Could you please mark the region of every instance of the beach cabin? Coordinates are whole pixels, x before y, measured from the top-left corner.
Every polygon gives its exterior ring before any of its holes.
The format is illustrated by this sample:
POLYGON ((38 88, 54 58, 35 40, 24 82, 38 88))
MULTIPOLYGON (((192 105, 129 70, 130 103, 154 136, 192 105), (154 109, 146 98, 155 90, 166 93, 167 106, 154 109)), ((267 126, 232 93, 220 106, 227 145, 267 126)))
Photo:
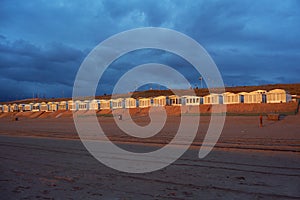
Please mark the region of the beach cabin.
POLYGON ((6 108, 7 112, 13 112, 12 109, 12 108, 11 104, 7 104, 6 107, 7 105, 7 110, 6 108))
POLYGON ((3 112, 9 112, 10 107, 9 106, 9 105, 4 104, 2 110, 3 108, 3 112))
POLYGON ((132 98, 126 98, 125 101, 125 108, 136 108, 136 99, 132 98))
POLYGON ((222 94, 223 98, 223 104, 236 104, 240 103, 240 95, 238 94, 233 93, 229 92, 226 92, 222 94))
POLYGON ((32 112, 36 112, 40 111, 40 103, 36 103, 32 105, 32 112))
POLYGON ((68 110, 74 111, 78 109, 77 108, 76 103, 72 100, 70 100, 66 103, 68 103, 68 110))
POLYGON ((210 94, 209 94, 203 97, 203 104, 222 104, 222 95, 213 93, 212 93, 210 94))
POLYGON ((100 110, 106 109, 110 109, 110 100, 100 100, 100 110))
POLYGON ((15 103, 11 105, 12 112, 18 112, 19 111, 18 106, 19 105, 15 103))
POLYGON ((9 112, 14 112, 14 106, 11 104, 7 105, 9 106, 9 112))
POLYGON ((24 104, 24 110, 25 112, 32 111, 32 105, 30 104, 24 104))
POLYGON ((194 96, 184 95, 186 96, 182 96, 182 104, 185 105, 189 105, 187 106, 192 105, 199 105, 203 103, 203 98, 198 96, 194 96))
POLYGON ((9 112, 13 112, 14 111, 13 106, 14 105, 10 104, 8 105, 9 109, 9 112))
POLYGON ((33 108, 34 103, 29 103, 31 107, 31 111, 30 109, 31 113, 33 108))
POLYGON ((51 112, 59 110, 58 109, 58 104, 60 103, 56 102, 49 102, 47 103, 48 107, 48 111, 51 112))
POLYGON ((78 110, 83 111, 89 110, 89 105, 90 101, 89 100, 85 100, 83 101, 77 100, 75 103, 77 104, 78 110))
POLYGON ((244 95, 244 103, 265 103, 266 101, 266 90, 255 90, 257 91, 253 91, 248 93, 244 95))
POLYGON ((153 100, 153 106, 165 106, 167 101, 167 100, 166 96, 157 96, 159 97, 154 97, 153 100))
POLYGON ((244 102, 245 96, 245 95, 249 95, 248 94, 247 92, 240 92, 239 94, 238 92, 239 99, 239 103, 246 103, 244 102))
POLYGON ((44 111, 47 112, 48 110, 48 106, 46 102, 42 102, 41 104, 40 102, 40 111, 44 111))
POLYGON ((25 110, 25 104, 18 104, 18 111, 20 112, 24 112, 25 110))
POLYGON ((181 106, 182 105, 182 101, 181 97, 180 97, 176 95, 173 95, 169 96, 169 105, 176 106, 181 106))
POLYGON ((91 100, 89 103, 89 110, 99 110, 99 104, 100 104, 99 100, 93 99, 95 100, 91 100))
POLYGON ((124 108, 123 104, 124 106, 124 99, 123 98, 119 98, 117 99, 111 99, 111 105, 112 109, 117 109, 124 108))
POLYGON ((267 92, 266 97, 267 103, 285 103, 291 101, 291 99, 292 99, 290 94, 286 91, 282 89, 274 89, 267 92))
POLYGON ((58 104, 58 110, 62 110, 63 111, 67 110, 67 101, 60 101, 58 104))
POLYGON ((139 107, 142 108, 150 107, 151 105, 151 99, 149 98, 141 98, 137 101, 139 101, 139 107))

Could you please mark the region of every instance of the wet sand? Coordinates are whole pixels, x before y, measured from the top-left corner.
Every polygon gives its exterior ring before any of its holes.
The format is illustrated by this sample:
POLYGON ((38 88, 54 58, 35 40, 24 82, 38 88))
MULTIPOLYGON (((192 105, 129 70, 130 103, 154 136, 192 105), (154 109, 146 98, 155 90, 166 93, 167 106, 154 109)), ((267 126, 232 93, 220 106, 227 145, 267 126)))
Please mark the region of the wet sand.
MULTIPOLYGON (((120 172, 109 168, 98 161, 89 154, 80 141, 71 118, 39 118, 33 119, 23 118, 18 121, 13 121, 8 118, 0 118, 0 164, 1 174, 0 181, 1 199, 300 199, 300 114, 283 117, 280 121, 268 121, 264 118, 264 127, 259 129, 258 116, 251 117, 231 116, 227 117, 224 129, 220 138, 213 151, 203 159, 198 159, 198 151, 208 126, 210 117, 201 115, 200 126, 197 136, 192 146, 179 160, 167 167, 158 171, 144 174, 132 174, 120 172)), ((113 117, 99 117, 99 121, 111 139, 123 148, 138 152, 149 151, 159 148, 172 139, 174 133, 178 126, 179 117, 174 116, 169 118, 167 123, 162 132, 158 136, 142 140, 138 140, 122 134, 115 125, 113 117)), ((141 125, 148 123, 150 119, 141 117, 135 120, 141 125)), ((193 123, 193 117, 189 115, 191 123, 193 123)))

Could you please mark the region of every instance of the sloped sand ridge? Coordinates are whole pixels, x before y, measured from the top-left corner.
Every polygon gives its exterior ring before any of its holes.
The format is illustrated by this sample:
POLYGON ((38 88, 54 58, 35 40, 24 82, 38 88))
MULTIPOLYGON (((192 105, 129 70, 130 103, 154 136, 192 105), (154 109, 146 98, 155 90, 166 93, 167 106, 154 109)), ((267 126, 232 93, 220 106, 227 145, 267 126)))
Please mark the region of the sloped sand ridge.
MULTIPOLYGON (((256 115, 272 113, 277 113, 286 115, 294 114, 298 112, 298 102, 291 102, 287 103, 260 104, 232 104, 226 105, 227 115, 256 115)), ((198 106, 176 106, 154 107, 151 108, 155 113, 155 109, 158 113, 163 109, 165 109, 167 114, 171 116, 178 116, 182 114, 187 115, 193 115, 197 114, 202 115, 207 115, 212 114, 212 105, 202 105, 198 106)), ((73 118, 73 111, 64 111, 60 110, 53 112, 21 112, 17 113, 13 112, 9 113, 0 113, 0 118, 18 117, 25 118, 23 117, 32 118, 73 118)), ((128 113, 126 109, 117 109, 113 111, 109 109, 105 109, 98 111, 75 111, 75 115, 90 115, 95 113, 99 116, 112 116, 113 112, 116 115, 123 115, 128 113)), ((129 110, 130 116, 147 116, 150 108, 130 108, 129 110)), ((222 114, 224 105, 214 105, 215 114, 222 114)))

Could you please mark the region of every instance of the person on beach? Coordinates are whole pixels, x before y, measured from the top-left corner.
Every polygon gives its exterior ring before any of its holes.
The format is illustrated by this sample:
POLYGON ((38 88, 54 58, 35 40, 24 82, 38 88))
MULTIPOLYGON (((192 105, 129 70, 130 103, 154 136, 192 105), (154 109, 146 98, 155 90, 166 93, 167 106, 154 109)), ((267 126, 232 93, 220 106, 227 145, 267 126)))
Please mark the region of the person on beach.
POLYGON ((263 127, 263 118, 261 114, 259 118, 260 123, 259 127, 263 127))

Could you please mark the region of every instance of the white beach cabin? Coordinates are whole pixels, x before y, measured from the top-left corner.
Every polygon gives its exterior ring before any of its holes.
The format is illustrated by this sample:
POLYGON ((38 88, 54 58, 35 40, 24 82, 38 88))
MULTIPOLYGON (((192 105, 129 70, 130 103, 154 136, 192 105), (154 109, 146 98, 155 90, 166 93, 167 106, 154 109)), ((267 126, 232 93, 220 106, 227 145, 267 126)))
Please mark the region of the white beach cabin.
POLYGON ((86 100, 82 101, 78 100, 74 103, 76 103, 78 107, 78 110, 83 111, 85 111, 89 109, 88 105, 89 107, 89 100, 86 100))
POLYGON ((203 100, 202 97, 196 96, 184 95, 186 96, 182 96, 182 103, 185 105, 194 105, 196 106, 201 104, 202 102, 203 104, 203 100))
POLYGON ((239 99, 239 103, 245 103, 245 99, 244 101, 245 98, 245 95, 248 95, 248 92, 240 92, 239 94, 238 92, 239 99))
POLYGON ((67 110, 67 101, 60 101, 58 104, 58 110, 62 110, 63 111, 67 110))
POLYGON ((236 104, 240 103, 240 95, 238 94, 233 93, 229 92, 226 92, 222 94, 223 98, 223 104, 236 104))
POLYGON ((169 96, 169 104, 173 106, 181 106, 182 105, 182 101, 181 97, 180 97, 176 95, 173 95, 169 96))
POLYGON ((19 111, 18 106, 19 105, 15 103, 11 105, 12 112, 18 112, 19 111))
POLYGON ((137 101, 139 101, 139 107, 142 108, 150 107, 151 105, 151 99, 149 98, 141 98, 137 101))
POLYGON ((77 108, 76 104, 73 100, 70 100, 66 103, 68 103, 68 110, 75 111, 77 110, 77 108))
POLYGON ((285 103, 291 101, 292 99, 291 95, 286 91, 282 89, 274 89, 267 92, 266 97, 267 103, 285 103))
POLYGON ((24 112, 25 110, 24 106, 25 108, 25 104, 18 104, 18 111, 20 112, 24 112))
POLYGON ((125 108, 136 108, 136 99, 132 98, 126 98, 125 101, 125 108))
POLYGON ((34 103, 32 106, 32 112, 36 112, 40 111, 40 103, 34 103))
POLYGON ((49 102, 47 103, 48 107, 48 112, 53 112, 58 110, 58 104, 60 103, 56 102, 49 102))
POLYGON ((110 109, 110 100, 101 99, 100 102, 100 110, 103 110, 110 109))
POLYGON ((29 112, 32 111, 32 104, 25 104, 24 106, 24 110, 25 112, 29 112))
POLYGON ((206 104, 222 104, 222 95, 213 93, 209 94, 203 97, 203 103, 206 104))
POLYGON ((99 106, 100 102, 98 101, 100 100, 94 99, 90 101, 89 104, 89 110, 99 110, 100 107, 99 106))
POLYGON ((253 91, 248 93, 244 95, 244 103, 265 103, 266 101, 266 90, 255 90, 257 91, 253 91))
POLYGON ((48 106, 46 102, 42 102, 41 104, 40 102, 40 111, 44 111, 47 112, 48 110, 48 106))
POLYGON ((3 112, 9 112, 9 107, 10 109, 9 105, 5 104, 3 106, 3 112))
POLYGON ((124 102, 123 98, 120 98, 116 99, 111 99, 110 102, 111 100, 111 105, 112 109, 119 109, 124 107, 124 102))
POLYGON ((13 108, 11 104, 6 105, 8 106, 8 112, 13 112, 13 108))
POLYGON ((159 97, 154 97, 153 100, 153 106, 157 106, 155 107, 160 106, 165 106, 166 104, 167 99, 166 96, 157 96, 159 97))

